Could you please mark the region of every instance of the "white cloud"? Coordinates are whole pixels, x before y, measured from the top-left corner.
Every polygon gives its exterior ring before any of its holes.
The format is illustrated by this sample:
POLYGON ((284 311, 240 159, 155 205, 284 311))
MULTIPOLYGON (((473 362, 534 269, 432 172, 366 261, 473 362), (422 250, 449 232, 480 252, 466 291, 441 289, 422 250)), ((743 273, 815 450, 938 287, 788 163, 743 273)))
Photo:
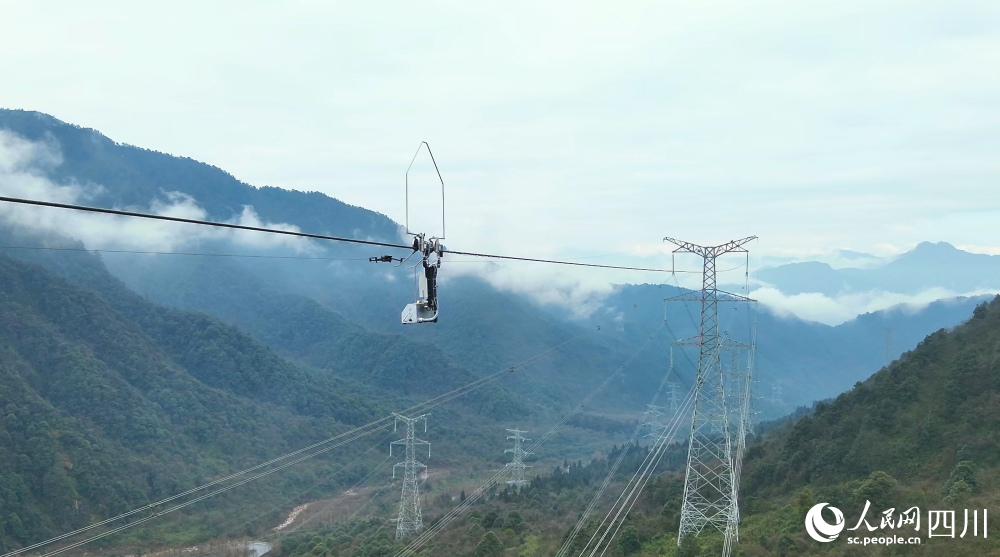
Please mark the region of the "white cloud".
POLYGON ((868 252, 879 242, 910 246, 927 239, 963 244, 981 243, 980 221, 945 221, 946 215, 983 207, 998 212, 1000 81, 1000 9, 990 0, 849 1, 825 4, 770 0, 753 5, 717 0, 693 3, 513 2, 491 5, 454 2, 351 4, 300 2, 279 5, 179 2, 154 17, 141 5, 110 2, 83 8, 68 2, 16 4, 4 16, 13 24, 0 35, 0 73, 21 76, 4 89, 8 102, 97 128, 118 140, 207 160, 254 184, 318 190, 403 220, 402 176, 416 143, 425 138, 433 146, 448 185, 449 239, 464 248, 500 252, 565 251, 586 237, 595 254, 672 235, 710 244, 756 232, 766 255, 780 248, 831 250, 846 245, 868 252))
MULTIPOLYGON (((152 251, 172 251, 202 240, 230 240, 236 245, 258 249, 282 247, 303 253, 316 251, 314 245, 306 239, 263 233, 97 214, 8 203, 0 204, 0 219, 29 230, 81 240, 88 249, 122 249, 152 251)), ((82 203, 101 193, 101 185, 55 184, 45 176, 45 171, 61 163, 62 159, 57 144, 27 141, 6 130, 0 130, 0 193, 5 196, 72 204, 82 203)), ((124 209, 186 219, 209 220, 203 208, 192 197, 176 192, 164 192, 161 198, 152 200, 147 207, 128 207, 124 209)), ((239 216, 227 223, 292 231, 300 231, 296 226, 262 221, 251 206, 245 206, 239 216)))
POLYGON ((448 256, 442 262, 441 282, 444 288, 450 278, 471 275, 478 276, 502 292, 510 292, 526 296, 540 304, 561 306, 572 316, 583 318, 587 317, 602 307, 603 300, 613 291, 613 287, 605 276, 572 272, 553 273, 542 264, 510 262, 498 263, 491 261, 479 262, 448 256))
POLYGON ((977 296, 985 294, 994 294, 998 291, 987 289, 970 292, 960 293, 942 288, 931 288, 914 295, 910 295, 876 290, 840 295, 833 297, 818 293, 806 293, 789 296, 774 288, 766 287, 753 290, 750 296, 756 299, 766 308, 780 315, 794 315, 800 318, 836 326, 861 314, 899 306, 905 310, 918 311, 936 300, 961 296, 977 296))
POLYGON ((980 245, 975 245, 963 244, 956 246, 958 249, 972 253, 976 253, 990 255, 1000 255, 1000 246, 980 245))
MULTIPOLYGON (((671 264, 661 240, 666 235, 709 245, 756 233, 751 269, 766 261, 820 259, 841 267, 852 263, 830 254, 844 247, 888 258, 926 240, 973 246, 986 244, 1000 218, 1000 26, 1000 3, 990 0, 850 0, 822 3, 793 0, 668 2, 510 2, 252 3, 224 1, 209 3, 179 0, 166 11, 127 2, 20 2, 7 7, 0 39, 0 75, 19 76, 4 85, 5 102, 99 129, 119 141, 205 160, 253 184, 321 191, 404 221, 403 173, 419 140, 430 141, 446 181, 448 245, 453 249, 662 268, 671 264)), ((613 282, 647 282, 657 275, 505 263, 500 269, 478 270, 499 286, 584 308, 613 282)), ((439 218, 430 194, 416 217, 431 234, 439 218)), ((870 303, 833 303, 828 316, 870 303)), ((697 286, 686 274, 663 281, 697 286)), ((110 232, 94 240, 133 241, 110 232)), ((824 300, 802 300, 804 306, 824 307, 824 300)), ((150 230, 176 238, 186 231, 150 230)), ((477 266, 448 260, 450 269, 477 266)), ((176 210, 197 210, 177 200, 176 210)), ((70 189, 52 195, 85 195, 70 189)), ((150 240, 139 230, 135 242, 150 240)))

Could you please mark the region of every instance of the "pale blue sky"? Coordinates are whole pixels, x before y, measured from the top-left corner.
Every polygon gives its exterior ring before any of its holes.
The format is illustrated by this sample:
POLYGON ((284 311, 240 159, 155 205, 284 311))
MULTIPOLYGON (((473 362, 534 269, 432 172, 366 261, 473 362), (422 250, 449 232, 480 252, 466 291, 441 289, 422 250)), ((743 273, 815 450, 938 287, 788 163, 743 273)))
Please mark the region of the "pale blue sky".
POLYGON ((662 257, 628 257, 622 254, 656 254, 665 235, 708 244, 756 233, 758 256, 808 255, 845 248, 888 255, 927 240, 943 240, 977 251, 1000 252, 1000 3, 993 1, 714 1, 691 2, 378 2, 174 2, 149 6, 134 2, 4 2, 0 31, 1 106, 39 110, 121 141, 213 163, 251 184, 315 190, 403 219, 403 172, 420 140, 430 141, 448 185, 448 245, 461 249, 560 257, 618 254, 594 261, 663 264, 662 257))

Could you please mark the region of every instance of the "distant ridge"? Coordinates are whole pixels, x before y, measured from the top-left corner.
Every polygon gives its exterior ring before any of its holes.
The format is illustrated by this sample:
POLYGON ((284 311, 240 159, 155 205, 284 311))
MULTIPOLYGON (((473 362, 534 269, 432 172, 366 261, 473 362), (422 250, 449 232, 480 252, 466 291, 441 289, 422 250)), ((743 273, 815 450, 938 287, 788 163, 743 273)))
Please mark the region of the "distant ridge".
POLYGON ((381 213, 347 204, 319 192, 303 192, 272 187, 256 187, 240 181, 220 168, 185 157, 180 157, 116 142, 97 131, 67 123, 44 113, 21 110, 0 109, 0 129, 8 130, 26 139, 52 144, 62 155, 63 163, 52 169, 50 178, 58 182, 92 183, 102 187, 103 191, 92 199, 92 204, 103 207, 147 207, 153 199, 161 199, 165 193, 175 191, 195 198, 212 219, 226 220, 240 214, 245 205, 253 206, 260 217, 266 221, 290 223, 310 232, 322 234, 353 235, 363 230, 367 235, 384 240, 397 240, 399 225, 381 213))
POLYGON ((786 294, 819 293, 831 297, 849 293, 869 292, 873 290, 912 295, 933 288, 947 289, 955 294, 965 294, 977 292, 1000 292, 1000 256, 970 253, 959 249, 947 242, 922 242, 912 249, 881 265, 865 268, 850 268, 834 269, 828 264, 817 262, 792 263, 759 270, 757 278, 786 294))

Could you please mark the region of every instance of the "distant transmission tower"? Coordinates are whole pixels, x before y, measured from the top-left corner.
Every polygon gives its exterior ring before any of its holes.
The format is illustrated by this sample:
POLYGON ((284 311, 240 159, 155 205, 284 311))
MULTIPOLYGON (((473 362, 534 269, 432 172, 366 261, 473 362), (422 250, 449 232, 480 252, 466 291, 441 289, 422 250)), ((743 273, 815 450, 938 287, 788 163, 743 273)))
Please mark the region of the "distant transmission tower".
POLYGON ((531 441, 521 436, 528 431, 513 429, 506 429, 514 435, 507 436, 507 440, 514 440, 514 449, 505 449, 504 453, 512 453, 512 461, 505 466, 510 470, 510 479, 506 484, 520 487, 528 483, 524 478, 524 470, 530 466, 524 464, 523 459, 533 453, 523 450, 521 443, 524 441, 531 441))
POLYGON ((771 401, 772 405, 779 406, 784 405, 783 397, 783 393, 782 386, 779 382, 772 385, 771 401))
POLYGON ((655 439, 659 439, 667 428, 667 426, 662 423, 661 418, 665 415, 662 411, 663 407, 647 404, 646 420, 648 420, 642 425, 650 427, 650 432, 645 436, 655 439))
MULTIPOLYGON (((701 319, 699 335, 680 343, 699 347, 699 354, 684 492, 682 503, 678 545, 685 536, 699 534, 706 525, 711 525, 724 534, 723 557, 728 557, 738 536, 739 511, 738 506, 738 447, 733 446, 734 438, 746 429, 740 424, 730 424, 730 412, 727 407, 735 404, 742 409, 746 403, 741 400, 750 381, 744 381, 744 388, 731 383, 732 375, 725 372, 721 360, 724 343, 720 333, 718 314, 719 293, 716 274, 716 259, 724 254, 737 252, 748 253, 743 246, 757 237, 750 237, 715 246, 702 246, 669 238, 663 238, 679 247, 673 253, 691 253, 703 258, 703 285, 699 296, 693 300, 701 303, 701 319)), ((728 301, 753 301, 743 296, 723 292, 728 301)))
POLYGON ((678 384, 671 382, 667 386, 669 391, 668 410, 671 415, 673 415, 677 413, 679 407, 679 403, 678 384))
POLYGON ((419 530, 422 526, 422 519, 417 471, 427 466, 415 459, 415 445, 428 445, 428 459, 430 455, 430 443, 415 437, 415 424, 422 419, 427 432, 427 414, 410 418, 394 413, 395 419, 394 430, 400 422, 406 423, 406 439, 394 441, 390 444, 390 456, 392 452, 392 446, 402 443, 405 447, 405 461, 393 466, 393 479, 395 479, 396 468, 403 467, 403 482, 401 499, 398 514, 395 538, 399 540, 419 530))

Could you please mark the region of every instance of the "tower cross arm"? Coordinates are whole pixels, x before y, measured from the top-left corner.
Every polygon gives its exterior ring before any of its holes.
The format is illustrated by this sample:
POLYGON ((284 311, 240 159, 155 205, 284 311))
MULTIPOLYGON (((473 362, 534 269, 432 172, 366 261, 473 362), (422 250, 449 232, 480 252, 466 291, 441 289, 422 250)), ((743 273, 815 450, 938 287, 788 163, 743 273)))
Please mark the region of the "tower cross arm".
POLYGON ((705 256, 706 252, 705 247, 697 245, 692 243, 679 240, 669 237, 664 237, 663 241, 672 243, 678 247, 674 252, 683 251, 693 253, 698 255, 705 256))
POLYGON ((758 238, 755 236, 750 236, 737 240, 733 240, 724 244, 711 248, 717 256, 718 255, 734 251, 746 251, 742 246, 758 238))
POLYGON ((742 246, 751 241, 757 239, 757 236, 750 236, 737 240, 733 240, 721 245, 713 246, 701 246, 693 243, 675 239, 670 237, 664 237, 663 241, 672 243, 679 247, 674 251, 689 252, 704 257, 711 257, 734 251, 746 251, 741 249, 742 246))

